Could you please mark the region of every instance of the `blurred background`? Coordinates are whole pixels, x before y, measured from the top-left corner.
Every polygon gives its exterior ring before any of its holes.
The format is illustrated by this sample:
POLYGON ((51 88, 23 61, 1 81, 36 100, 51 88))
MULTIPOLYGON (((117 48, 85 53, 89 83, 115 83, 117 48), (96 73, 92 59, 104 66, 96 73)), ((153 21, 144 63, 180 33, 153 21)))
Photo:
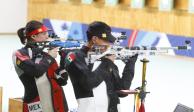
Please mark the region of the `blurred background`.
MULTIPOLYGON (((122 42, 123 45, 128 46, 145 46, 168 47, 183 45, 185 40, 191 40, 191 47, 193 47, 194 38, 194 0, 1 0, 0 7, 0 55, 0 71, 1 69, 0 78, 0 112, 17 112, 15 111, 11 111, 10 99, 19 98, 23 97, 24 91, 23 86, 15 72, 12 61, 12 53, 17 49, 21 48, 22 46, 16 33, 19 28, 24 27, 29 20, 38 20, 43 22, 48 27, 52 29, 59 36, 63 38, 71 38, 85 40, 85 33, 88 24, 96 20, 105 22, 111 26, 113 30, 112 34, 116 35, 122 31, 126 32, 128 38, 122 42)), ((145 103, 145 108, 146 112, 173 112, 178 104, 181 104, 189 108, 194 108, 194 91, 193 87, 194 83, 194 51, 193 48, 188 51, 178 51, 172 50, 166 55, 139 57, 136 65, 135 74, 131 89, 141 86, 142 66, 141 59, 146 58, 150 61, 147 65, 146 77, 147 83, 147 91, 152 92, 146 96, 145 103)), ((67 98, 70 109, 73 110, 77 108, 77 104, 74 95, 70 80, 69 80, 67 86, 63 87, 67 98)), ((121 112, 133 112, 134 100, 134 95, 130 95, 127 97, 121 99, 121 112)), ((120 61, 116 61, 116 63, 119 67, 120 73, 125 65, 120 61)))

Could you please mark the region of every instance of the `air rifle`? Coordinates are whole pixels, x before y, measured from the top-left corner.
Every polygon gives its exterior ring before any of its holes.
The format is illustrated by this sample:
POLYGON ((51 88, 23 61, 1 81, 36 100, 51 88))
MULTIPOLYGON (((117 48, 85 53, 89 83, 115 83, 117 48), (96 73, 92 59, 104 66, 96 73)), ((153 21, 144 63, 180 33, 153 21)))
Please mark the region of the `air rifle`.
POLYGON ((60 40, 60 37, 59 37, 53 33, 50 35, 49 36, 51 39, 51 41, 35 42, 33 41, 27 42, 27 45, 33 46, 39 48, 43 50, 45 48, 51 49, 57 47, 61 49, 69 49, 80 48, 83 43, 83 42, 76 40, 74 40, 68 39, 64 41, 60 40))
POLYGON ((153 55, 166 54, 170 51, 168 50, 191 50, 191 42, 189 41, 185 41, 185 45, 181 46, 171 47, 148 47, 144 46, 140 47, 139 46, 129 47, 125 47, 117 45, 111 45, 110 48, 109 46, 105 52, 104 53, 102 49, 106 48, 106 46, 94 46, 93 51, 92 51, 88 53, 89 63, 93 63, 97 60, 107 55, 115 55, 116 57, 116 59, 121 59, 119 60, 127 59, 137 54, 140 55, 153 55))

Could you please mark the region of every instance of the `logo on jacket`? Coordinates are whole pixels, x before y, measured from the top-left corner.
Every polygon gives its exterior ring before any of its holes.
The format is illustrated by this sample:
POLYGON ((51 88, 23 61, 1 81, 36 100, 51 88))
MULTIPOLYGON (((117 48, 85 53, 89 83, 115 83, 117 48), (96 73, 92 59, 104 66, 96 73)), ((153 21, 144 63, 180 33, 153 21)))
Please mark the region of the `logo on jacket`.
POLYGON ((69 64, 73 61, 75 60, 75 54, 72 52, 68 53, 68 54, 65 59, 65 61, 68 65, 69 64))

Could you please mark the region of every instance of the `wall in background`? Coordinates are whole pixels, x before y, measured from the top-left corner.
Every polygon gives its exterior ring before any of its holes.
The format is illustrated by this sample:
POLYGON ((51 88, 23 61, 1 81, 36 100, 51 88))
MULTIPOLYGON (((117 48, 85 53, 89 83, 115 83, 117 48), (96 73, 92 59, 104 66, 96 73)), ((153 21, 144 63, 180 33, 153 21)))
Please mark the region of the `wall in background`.
POLYGON ((27 0, 1 0, 0 7, 0 23, 1 27, 0 28, 0 34, 15 33, 16 33, 17 29, 24 26, 26 22, 27 18, 27 0))
POLYGON ((60 19, 71 21, 75 21, 85 23, 89 23, 95 20, 99 20, 104 21, 111 25, 111 26, 125 28, 134 29, 138 29, 147 31, 151 31, 164 32, 169 34, 173 34, 187 36, 194 36, 194 32, 192 31, 194 28, 194 14, 190 14, 187 10, 188 4, 188 0, 174 0, 174 7, 172 11, 167 12, 163 12, 158 10, 158 6, 159 0, 146 0, 145 8, 141 9, 134 9, 130 8, 130 0, 120 0, 120 4, 113 6, 104 6, 104 0, 96 0, 91 5, 87 5, 80 3, 80 0, 71 0, 67 2, 57 2, 57 0, 33 0, 29 0, 28 15, 28 19, 35 19, 42 20, 43 18, 60 19), (41 11, 40 9, 41 6, 41 11))

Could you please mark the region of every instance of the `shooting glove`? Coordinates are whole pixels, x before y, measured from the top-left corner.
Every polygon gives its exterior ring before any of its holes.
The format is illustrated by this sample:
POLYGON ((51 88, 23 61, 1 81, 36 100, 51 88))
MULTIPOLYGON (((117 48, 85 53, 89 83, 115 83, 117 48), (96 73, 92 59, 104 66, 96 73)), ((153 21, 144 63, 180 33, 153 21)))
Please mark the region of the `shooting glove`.
POLYGON ((65 69, 59 68, 56 72, 56 76, 58 84, 62 86, 66 85, 67 83, 68 77, 68 73, 65 69))
POLYGON ((125 64, 128 63, 135 63, 137 61, 138 55, 139 54, 135 54, 135 55, 127 59, 122 60, 125 64))

